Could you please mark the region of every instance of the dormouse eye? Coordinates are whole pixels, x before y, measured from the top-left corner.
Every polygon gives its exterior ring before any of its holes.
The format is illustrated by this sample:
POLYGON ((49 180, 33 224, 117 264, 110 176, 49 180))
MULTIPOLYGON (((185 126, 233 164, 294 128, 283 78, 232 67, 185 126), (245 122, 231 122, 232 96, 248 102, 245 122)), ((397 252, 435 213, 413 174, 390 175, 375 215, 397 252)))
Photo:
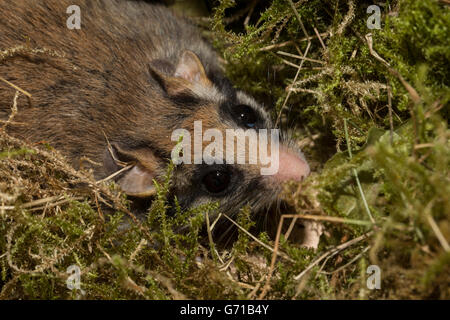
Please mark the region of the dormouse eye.
POLYGON ((240 123, 244 126, 248 128, 253 128, 256 124, 257 120, 257 116, 254 110, 250 107, 246 105, 238 105, 233 107, 233 111, 236 117, 240 123))
POLYGON ((231 179, 231 173, 225 170, 215 170, 208 173, 203 177, 202 182, 208 192, 213 193, 219 193, 223 191, 227 188, 230 183, 231 179))

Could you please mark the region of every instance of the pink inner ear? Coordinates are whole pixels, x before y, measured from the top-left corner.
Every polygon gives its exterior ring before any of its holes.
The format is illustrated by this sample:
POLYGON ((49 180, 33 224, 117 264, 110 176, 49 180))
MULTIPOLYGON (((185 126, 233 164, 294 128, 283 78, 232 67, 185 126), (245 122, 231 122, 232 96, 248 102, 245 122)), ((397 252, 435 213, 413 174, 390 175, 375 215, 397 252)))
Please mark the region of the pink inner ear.
POLYGON ((190 82, 199 82, 200 76, 199 71, 195 70, 195 66, 183 63, 180 63, 177 67, 175 74, 176 77, 179 77, 184 79, 190 82))
POLYGON ((206 74, 203 66, 201 62, 197 56, 193 52, 189 51, 184 51, 178 63, 174 76, 184 79, 192 83, 199 83, 205 85, 210 85, 210 82, 206 74))
POLYGON ((136 165, 125 174, 118 182, 123 192, 124 192, 128 195, 135 196, 140 196, 140 197, 153 195, 155 193, 155 189, 153 183, 154 175, 145 169, 142 169, 140 166, 136 165))

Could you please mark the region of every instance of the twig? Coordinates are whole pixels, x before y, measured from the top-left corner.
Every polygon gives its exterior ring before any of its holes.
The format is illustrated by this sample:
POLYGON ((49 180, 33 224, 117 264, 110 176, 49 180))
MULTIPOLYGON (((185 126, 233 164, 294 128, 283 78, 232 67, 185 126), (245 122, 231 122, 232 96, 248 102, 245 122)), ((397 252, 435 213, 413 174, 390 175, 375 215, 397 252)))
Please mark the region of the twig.
POLYGON ((288 56, 294 58, 308 61, 322 64, 326 64, 324 63, 326 62, 318 60, 297 55, 289 53, 282 51, 278 51, 277 53, 281 55, 288 56))
POLYGON ((337 217, 329 216, 312 215, 302 214, 284 214, 286 215, 282 215, 286 218, 292 218, 297 219, 295 218, 301 219, 319 221, 326 221, 330 222, 343 223, 359 225, 368 226, 372 225, 372 222, 368 221, 359 220, 353 219, 349 219, 337 217))
POLYGON ((408 92, 411 98, 415 104, 419 103, 421 99, 416 90, 407 82, 406 81, 399 72, 391 67, 389 63, 380 56, 379 55, 373 48, 373 43, 372 34, 370 33, 365 35, 366 40, 368 45, 370 54, 374 57, 384 65, 385 65, 389 72, 398 78, 408 92))
MULTIPOLYGON (((267 293, 269 289, 270 285, 270 281, 272 277, 275 267, 276 258, 279 246, 279 242, 280 240, 283 223, 285 218, 307 218, 321 220, 316 216, 311 215, 291 214, 282 215, 278 225, 276 237, 275 242, 274 251, 273 251, 271 263, 268 275, 266 279, 266 282, 260 295, 258 299, 263 299, 267 293)), ((292 229, 294 223, 291 223, 289 229, 292 229)), ((330 221, 334 217, 328 217, 330 221)), ((290 233, 290 230, 288 230, 287 237, 290 233)), ((338 221, 341 222, 343 221, 338 221)))
POLYGON ((366 239, 373 234, 373 231, 370 231, 365 234, 356 238, 346 242, 331 249, 326 252, 314 261, 304 270, 298 275, 293 278, 298 281, 299 280, 310 270, 328 256, 333 253, 341 251, 361 241, 366 239))
POLYGON ((44 206, 33 208, 30 209, 30 211, 38 211, 43 210, 48 208, 52 208, 67 203, 71 201, 77 201, 85 199, 82 197, 75 197, 73 198, 66 199, 52 203, 48 203, 44 206))
POLYGON ((364 250, 347 263, 346 264, 331 272, 322 271, 319 273, 324 274, 325 274, 329 275, 334 274, 340 271, 341 271, 346 268, 350 265, 354 263, 356 261, 361 257, 369 250, 371 246, 367 246, 364 250))
POLYGON ((127 165, 127 166, 115 172, 109 176, 103 179, 96 181, 97 184, 99 184, 103 182, 105 182, 113 178, 121 173, 130 169, 134 166, 132 165, 127 165))
MULTIPOLYGON (((282 106, 280 109, 275 125, 275 127, 278 127, 279 121, 280 121, 282 112, 285 107, 290 96, 292 92, 292 90, 289 90, 282 106)), ((293 82, 294 83, 296 82, 302 68, 303 64, 305 60, 301 60, 300 65, 299 65, 295 76, 293 82)), ((305 56, 308 54, 311 44, 311 43, 309 40, 304 56, 305 56)))
POLYGON ((288 88, 288 91, 291 92, 303 92, 313 94, 318 96, 322 96, 324 94, 320 91, 310 89, 300 88, 288 88))
MULTIPOLYGON (((267 249, 271 251, 271 252, 275 252, 275 249, 264 243, 246 230, 241 226, 225 214, 222 215, 226 218, 240 229, 249 236, 255 241, 262 246, 267 249)), ((284 253, 283 252, 279 252, 275 255, 278 255, 283 258, 291 262, 295 262, 291 258, 284 253)))
POLYGON ((247 27, 249 23, 251 15, 252 15, 256 5, 259 0, 253 0, 250 6, 249 12, 248 13, 244 21, 244 27, 247 27))
POLYGON ((252 297, 254 297, 261 286, 263 280, 265 276, 266 275, 263 275, 254 288, 247 296, 247 298, 250 300, 254 298, 252 297))
POLYGON ((429 212, 426 214, 426 218, 436 236, 444 250, 447 252, 449 252, 450 251, 450 247, 447 241, 443 235, 435 221, 429 212))
POLYGON ((223 21, 225 24, 229 24, 234 22, 240 19, 244 16, 244 14, 250 11, 252 7, 253 3, 250 3, 245 7, 236 12, 233 16, 224 18, 223 21))
POLYGON ((7 121, 5 121, 2 127, 2 130, 5 131, 8 125, 12 123, 12 121, 17 113, 18 111, 17 103, 19 95, 20 95, 20 91, 16 91, 14 97, 13 101, 13 105, 11 109, 11 113, 7 121))
POLYGON ((268 291, 270 287, 270 281, 273 275, 274 267, 275 269, 275 264, 279 246, 279 242, 281 235, 282 228, 285 216, 283 215, 282 215, 278 225, 275 242, 275 244, 272 256, 271 263, 268 275, 266 279, 265 284, 259 298, 261 300, 264 298, 268 291))
MULTIPOLYGON (((294 40, 290 40, 283 42, 275 44, 260 48, 259 51, 269 51, 275 49, 281 48, 286 46, 296 44, 294 43, 309 41, 316 38, 318 36, 309 36, 307 37, 306 37, 294 40)), ((327 32, 326 32, 318 34, 322 37, 324 37, 328 36, 329 33, 327 32)))
POLYGON ((354 0, 348 0, 348 5, 349 9, 343 20, 339 26, 336 32, 337 35, 341 35, 343 32, 345 28, 353 19, 355 15, 355 9, 354 0))
MULTIPOLYGON (((321 45, 324 50, 325 51, 326 51, 326 47, 322 39, 321 35, 318 31, 316 27, 313 28, 313 29, 317 37, 318 38, 321 45)), ((327 34, 326 32, 325 34, 327 34)))
MULTIPOLYGON (((307 47, 303 56, 306 57, 308 53, 311 46, 311 39, 309 35, 295 6, 292 1, 293 0, 288 0, 291 7, 301 27, 303 32, 305 35, 308 42, 308 43, 307 47)), ((275 127, 278 127, 279 121, 280 121, 282 112, 285 107, 290 96, 292 92, 292 91, 289 90, 282 106, 280 109, 275 125, 275 127)), ((294 83, 296 82, 299 75, 302 67, 305 60, 303 59, 302 59, 295 76, 293 82, 294 83)))
POLYGON ((211 231, 213 230, 217 222, 218 222, 222 215, 222 213, 219 213, 217 217, 214 221, 211 226, 211 231))
POLYGON ((72 201, 80 200, 84 199, 82 197, 78 197, 66 199, 64 199, 66 197, 62 196, 53 196, 55 197, 51 197, 40 199, 26 203, 22 205, 18 206, 0 206, 1 211, 2 210, 13 210, 17 208, 20 208, 25 209, 30 208, 30 211, 36 211, 41 210, 49 206, 40 206, 40 205, 44 204, 46 205, 54 201, 57 201, 57 202, 51 204, 49 207, 54 207, 58 205, 66 203, 72 201), (58 201, 56 200, 62 199, 64 200, 58 201))
POLYGON ((32 96, 30 93, 24 90, 12 83, 0 76, 0 80, 4 82, 18 91, 19 91, 25 95, 29 98, 33 97, 32 96))
POLYGON ((433 143, 425 143, 423 144, 418 144, 414 146, 414 149, 418 150, 419 149, 427 148, 431 148, 435 147, 435 144, 433 143))
POLYGON ((282 62, 288 65, 298 69, 300 68, 300 66, 293 63, 287 60, 283 59, 281 59, 282 62))
POLYGON ((288 0, 290 5, 296 16, 298 21, 299 22, 303 32, 306 36, 308 38, 308 42, 310 42, 309 36, 304 25, 300 16, 292 1, 293 0, 288 0))
POLYGON ((64 196, 52 196, 54 197, 49 197, 29 202, 22 205, 20 206, 23 208, 30 208, 35 206, 44 204, 58 200, 62 198, 64 198, 64 196))
POLYGON ((285 239, 287 240, 289 237, 298 219, 297 215, 294 215, 294 216, 289 226, 287 231, 285 233, 285 239))

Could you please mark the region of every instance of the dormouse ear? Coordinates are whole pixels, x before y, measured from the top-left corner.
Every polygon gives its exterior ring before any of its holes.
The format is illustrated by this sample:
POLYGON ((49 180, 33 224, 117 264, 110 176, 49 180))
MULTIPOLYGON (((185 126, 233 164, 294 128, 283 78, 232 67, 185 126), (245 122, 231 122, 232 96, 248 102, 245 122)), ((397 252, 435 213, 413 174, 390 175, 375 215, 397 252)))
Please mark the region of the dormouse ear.
POLYGON ((156 192, 156 190, 153 183, 154 175, 145 168, 143 168, 139 165, 134 165, 129 171, 125 173, 123 177, 118 180, 118 184, 123 192, 130 196, 141 197, 148 197, 154 195, 156 192))
POLYGON ((194 52, 187 50, 182 53, 176 66, 176 67, 162 60, 157 59, 152 61, 149 65, 149 69, 152 76, 171 97, 192 89, 197 84, 207 87, 212 86, 212 82, 208 78, 201 62, 194 52))
POLYGON ((197 55, 191 51, 187 50, 182 53, 182 54, 178 62, 174 76, 187 80, 191 83, 197 83, 201 84, 205 86, 211 86, 212 84, 208 78, 205 71, 203 66, 197 55))
POLYGON ((150 150, 146 149, 129 150, 122 148, 117 144, 112 143, 107 150, 108 154, 107 162, 105 160, 105 167, 113 168, 112 162, 115 164, 115 171, 117 171, 124 166, 131 165, 131 168, 120 174, 116 182, 119 184, 121 190, 129 196, 142 197, 148 197, 154 195, 156 191, 153 180, 156 176, 157 166, 157 159, 150 150))

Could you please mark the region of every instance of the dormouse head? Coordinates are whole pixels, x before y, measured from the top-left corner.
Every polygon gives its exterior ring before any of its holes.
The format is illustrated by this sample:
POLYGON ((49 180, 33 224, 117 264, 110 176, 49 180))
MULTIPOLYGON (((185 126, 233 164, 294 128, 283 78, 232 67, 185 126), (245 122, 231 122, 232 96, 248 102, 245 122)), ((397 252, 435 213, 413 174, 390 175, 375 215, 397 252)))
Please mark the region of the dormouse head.
POLYGON ((175 165, 171 191, 183 208, 188 208, 210 202, 220 202, 220 211, 230 214, 238 212, 243 206, 248 205, 255 210, 269 206, 277 198, 283 183, 289 180, 300 181, 309 174, 310 169, 303 155, 297 147, 275 128, 268 113, 250 96, 232 87, 228 81, 216 70, 206 70, 198 56, 191 51, 187 50, 181 53, 176 66, 164 60, 152 61, 149 70, 151 81, 158 89, 159 94, 148 98, 153 105, 149 112, 154 112, 158 123, 139 126, 145 128, 146 132, 140 134, 139 143, 131 137, 118 142, 111 141, 110 154, 116 164, 121 162, 132 163, 131 168, 118 176, 117 182, 125 193, 134 196, 146 197, 152 195, 155 191, 153 179, 161 179, 168 161, 173 161, 175 165))

